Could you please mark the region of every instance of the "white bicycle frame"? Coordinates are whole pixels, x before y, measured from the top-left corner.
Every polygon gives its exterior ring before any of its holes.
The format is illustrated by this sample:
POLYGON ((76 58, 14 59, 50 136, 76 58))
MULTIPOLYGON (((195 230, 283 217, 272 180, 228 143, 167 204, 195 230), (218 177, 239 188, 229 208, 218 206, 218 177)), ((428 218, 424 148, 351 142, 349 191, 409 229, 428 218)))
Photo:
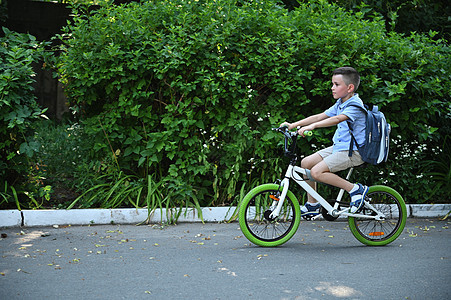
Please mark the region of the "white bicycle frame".
MULTIPOLYGON (((344 193, 343 189, 340 190, 335 203, 334 206, 330 204, 308 184, 304 178, 307 174, 307 170, 303 168, 290 164, 285 174, 284 178, 281 182, 282 192, 278 200, 274 200, 271 207, 275 207, 275 208, 270 215, 271 218, 277 218, 281 210, 289 188, 290 180, 291 178, 297 183, 309 194, 320 203, 323 208, 333 217, 343 216, 350 217, 355 217, 368 219, 383 220, 385 219, 385 215, 377 210, 376 208, 367 201, 363 202, 365 207, 375 212, 377 215, 369 215, 354 213, 349 213, 349 209, 338 210, 340 202, 344 193)), ((346 178, 348 181, 353 171, 353 168, 350 168, 346 178)), ((321 214, 314 217, 313 219, 319 218, 321 214)))

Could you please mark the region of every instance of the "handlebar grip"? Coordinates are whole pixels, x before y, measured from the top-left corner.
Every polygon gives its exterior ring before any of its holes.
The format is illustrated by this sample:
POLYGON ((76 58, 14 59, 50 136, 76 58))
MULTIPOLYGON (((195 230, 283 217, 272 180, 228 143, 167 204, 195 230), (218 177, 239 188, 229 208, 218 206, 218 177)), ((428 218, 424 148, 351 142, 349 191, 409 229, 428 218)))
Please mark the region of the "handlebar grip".
POLYGON ((307 136, 312 136, 313 135, 313 131, 304 131, 304 135, 307 136))

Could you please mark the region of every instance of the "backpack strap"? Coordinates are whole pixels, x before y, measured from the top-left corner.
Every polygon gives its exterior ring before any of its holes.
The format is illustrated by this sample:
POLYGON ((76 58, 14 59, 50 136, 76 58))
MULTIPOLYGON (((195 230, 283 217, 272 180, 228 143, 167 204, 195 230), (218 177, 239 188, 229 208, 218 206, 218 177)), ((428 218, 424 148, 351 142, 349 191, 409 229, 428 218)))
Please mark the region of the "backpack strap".
MULTIPOLYGON (((359 148, 359 146, 352 132, 353 130, 351 122, 348 120, 347 122, 351 138, 348 155, 350 157, 352 156, 354 143, 358 146, 356 147, 359 148)), ((363 110, 366 114, 368 109, 366 105, 363 107, 358 105, 352 104, 350 104, 350 106, 354 106, 359 108, 363 110)))
MULTIPOLYGON (((353 134, 352 133, 351 129, 350 131, 351 139, 350 144, 348 156, 351 157, 353 152, 353 146, 355 142, 358 148, 358 144, 353 134)), ((349 124, 348 125, 349 127, 349 124)))
POLYGON ((352 156, 354 143, 358 146, 358 144, 352 132, 352 130, 353 130, 350 122, 348 121, 347 120, 350 136, 351 134, 351 139, 350 143, 348 156, 350 157, 352 156))

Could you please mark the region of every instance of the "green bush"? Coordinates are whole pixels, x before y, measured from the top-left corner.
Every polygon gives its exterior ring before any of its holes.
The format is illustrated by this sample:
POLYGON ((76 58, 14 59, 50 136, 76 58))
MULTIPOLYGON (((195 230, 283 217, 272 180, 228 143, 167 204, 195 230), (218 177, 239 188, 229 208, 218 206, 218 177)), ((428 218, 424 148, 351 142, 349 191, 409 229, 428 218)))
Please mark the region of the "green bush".
MULTIPOLYGON (((362 11, 354 14, 322 1, 305 4, 290 12, 269 1, 154 1, 102 8, 88 16, 75 12, 76 16, 61 38, 63 45, 58 68, 68 96, 83 122, 83 126, 95 144, 94 149, 98 159, 109 156, 113 162, 105 172, 107 185, 94 191, 115 197, 110 187, 125 177, 132 182, 140 181, 158 183, 159 200, 179 206, 223 205, 238 201, 238 189, 247 190, 254 184, 272 181, 279 177, 287 163, 280 155, 281 137, 269 130, 286 120, 293 121, 305 116, 322 111, 334 103, 330 93, 330 74, 337 66, 352 65, 362 74, 361 98, 367 103, 379 105, 393 126, 393 144, 390 163, 378 169, 370 168, 360 171, 359 180, 372 184, 383 182, 390 184, 412 202, 419 200, 418 190, 432 191, 434 183, 424 177, 415 188, 410 182, 421 172, 418 162, 433 156, 450 124, 449 108, 450 80, 449 47, 442 41, 433 41, 430 37, 414 34, 408 37, 386 32, 384 23, 379 17, 368 21, 362 11)), ((302 140, 299 150, 306 155, 330 141, 333 128, 317 131, 314 137, 302 140)), ((136 199, 152 196, 156 189, 142 188, 136 199)), ((445 191, 440 196, 449 198, 449 193, 445 191)))
POLYGON ((92 146, 91 141, 79 124, 59 124, 50 120, 44 120, 35 125, 35 132, 33 136, 30 140, 39 145, 39 149, 33 157, 34 164, 39 166, 45 184, 52 187, 51 201, 46 203, 46 207, 59 208, 65 208, 84 190, 91 188, 93 185, 98 184, 97 174, 102 173, 105 168, 105 163, 101 161, 93 161, 89 159, 92 146))
POLYGON ((23 205, 35 207, 39 206, 37 198, 49 199, 49 186, 43 186, 38 166, 32 164, 31 159, 39 149, 39 144, 29 139, 33 134, 35 124, 45 111, 37 106, 33 92, 33 85, 35 73, 32 66, 46 56, 44 47, 46 43, 38 43, 33 36, 26 34, 18 34, 3 27, 4 37, 0 37, 0 206, 3 202, 7 206, 14 204, 20 208, 21 199, 26 195, 23 205))
MULTIPOLYGON (((438 36, 445 39, 450 40, 450 33, 451 23, 449 19, 450 11, 450 7, 448 1, 440 0, 327 0, 327 2, 335 4, 349 11, 365 11, 368 13, 381 15, 385 21, 386 27, 399 33, 411 34, 410 32, 427 33, 431 31, 436 31, 438 36)), ((299 6, 301 2, 308 3, 308 0, 281 0, 287 8, 292 9, 299 6)))

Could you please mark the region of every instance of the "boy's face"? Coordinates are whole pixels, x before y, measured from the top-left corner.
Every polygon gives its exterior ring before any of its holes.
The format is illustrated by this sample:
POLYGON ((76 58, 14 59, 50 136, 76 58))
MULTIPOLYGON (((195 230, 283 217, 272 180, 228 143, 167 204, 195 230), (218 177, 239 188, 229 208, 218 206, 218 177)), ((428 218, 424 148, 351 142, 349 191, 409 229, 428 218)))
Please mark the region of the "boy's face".
POLYGON ((347 100, 353 96, 354 86, 353 84, 346 85, 345 81, 344 83, 343 75, 339 74, 340 75, 336 75, 332 76, 332 88, 331 88, 333 96, 334 99, 338 99, 341 98, 343 102, 347 100))

